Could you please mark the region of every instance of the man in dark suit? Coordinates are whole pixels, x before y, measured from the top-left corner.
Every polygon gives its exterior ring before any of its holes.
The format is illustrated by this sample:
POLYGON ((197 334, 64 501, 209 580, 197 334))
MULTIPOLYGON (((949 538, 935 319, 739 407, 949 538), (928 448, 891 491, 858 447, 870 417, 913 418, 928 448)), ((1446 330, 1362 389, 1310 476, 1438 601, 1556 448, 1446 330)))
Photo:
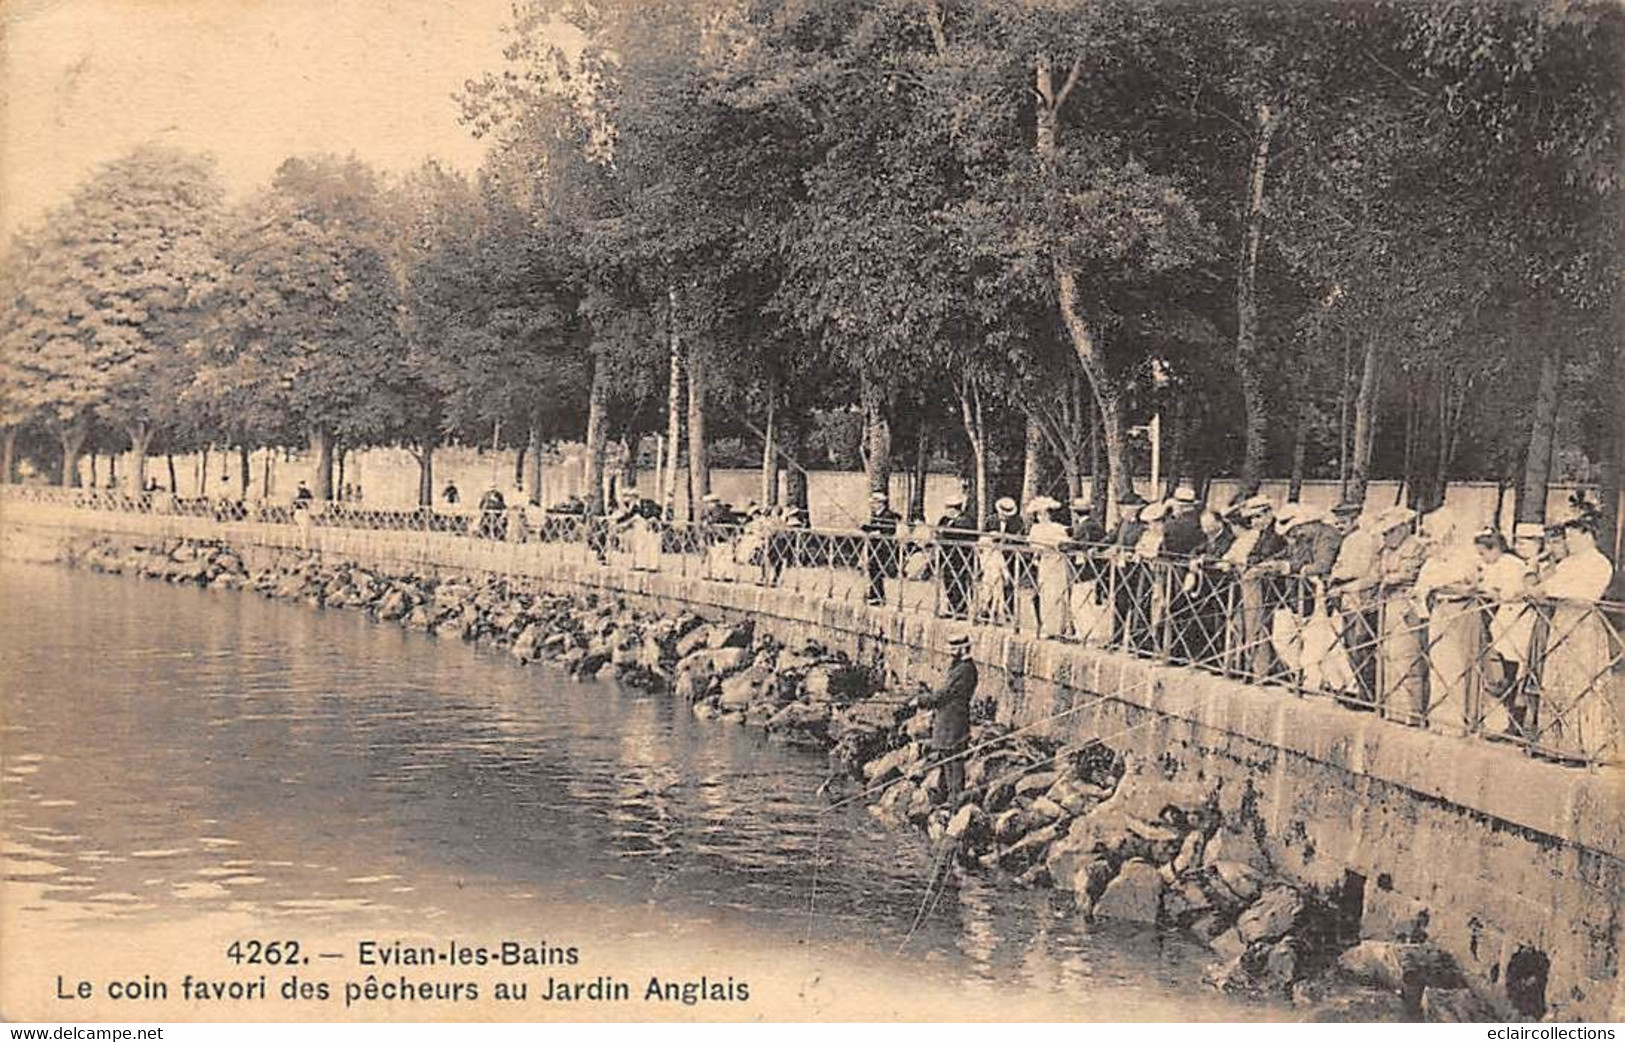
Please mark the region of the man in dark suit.
POLYGON ((945 803, 955 804, 963 790, 965 777, 965 750, 969 739, 971 706, 979 680, 978 670, 970 655, 970 638, 958 635, 948 642, 951 660, 944 682, 936 690, 922 692, 918 699, 918 706, 934 710, 929 755, 930 761, 941 765, 941 792, 945 803), (954 758, 943 763, 945 756, 954 758))
POLYGON ((975 579, 975 541, 977 537, 975 521, 966 508, 966 496, 957 494, 946 503, 947 510, 935 527, 939 546, 937 570, 946 613, 949 617, 962 618, 966 616, 975 579))
POLYGON ((885 604, 884 580, 888 575, 895 576, 898 570, 898 550, 895 538, 901 517, 889 507, 888 497, 884 492, 876 491, 870 496, 870 517, 860 528, 867 536, 863 546, 868 583, 866 602, 872 605, 885 604))
POLYGON ((1200 553, 1206 542, 1206 536, 1201 526, 1199 505, 1196 501, 1195 491, 1191 486, 1182 484, 1175 491, 1169 503, 1170 512, 1165 520, 1161 554, 1168 557, 1185 558, 1200 553))

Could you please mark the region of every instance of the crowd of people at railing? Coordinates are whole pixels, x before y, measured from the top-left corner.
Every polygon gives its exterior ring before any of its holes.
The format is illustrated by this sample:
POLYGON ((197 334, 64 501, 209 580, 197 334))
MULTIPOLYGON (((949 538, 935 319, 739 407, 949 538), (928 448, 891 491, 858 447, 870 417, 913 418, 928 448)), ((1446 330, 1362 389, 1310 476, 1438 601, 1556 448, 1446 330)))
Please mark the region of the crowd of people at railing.
POLYGON ((77 505, 235 520, 417 530, 512 542, 579 544, 599 562, 652 572, 677 566, 701 577, 775 585, 819 575, 821 592, 986 624, 1034 630, 1041 637, 1101 646, 1258 682, 1286 684, 1414 725, 1476 733, 1521 743, 1552 758, 1590 762, 1620 758, 1624 605, 1603 601, 1614 567, 1597 546, 1599 513, 1582 500, 1557 524, 1517 524, 1509 541, 1496 529, 1457 533, 1443 512, 1422 516, 1402 505, 1367 514, 1354 502, 1327 509, 1251 496, 1221 509, 1205 507, 1189 485, 1156 502, 1125 496, 1111 531, 1087 500, 998 500, 983 531, 963 496, 952 498, 936 523, 906 522, 878 492, 863 523, 845 531, 814 530, 802 508, 734 506, 707 494, 694 522, 672 523, 658 504, 629 489, 605 516, 593 516, 578 498, 544 509, 511 505, 494 485, 468 507, 453 484, 443 490, 443 509, 376 510, 351 502, 318 503, 302 484, 289 506, 78 490, 77 505), (854 578, 848 587, 832 582, 843 572, 854 578))

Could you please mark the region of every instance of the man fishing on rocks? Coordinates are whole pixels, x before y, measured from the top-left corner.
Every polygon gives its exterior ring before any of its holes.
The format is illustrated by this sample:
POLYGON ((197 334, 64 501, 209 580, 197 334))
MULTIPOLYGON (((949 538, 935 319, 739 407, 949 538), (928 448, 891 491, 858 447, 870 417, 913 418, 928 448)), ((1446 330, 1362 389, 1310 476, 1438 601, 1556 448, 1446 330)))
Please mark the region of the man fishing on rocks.
POLYGON ((971 706, 979 680, 978 670, 970 655, 970 638, 960 634, 947 642, 951 660, 944 682, 936 690, 924 690, 915 700, 918 706, 934 710, 929 761, 941 764, 941 782, 940 797, 943 805, 956 806, 965 787, 965 752, 970 732, 971 706))

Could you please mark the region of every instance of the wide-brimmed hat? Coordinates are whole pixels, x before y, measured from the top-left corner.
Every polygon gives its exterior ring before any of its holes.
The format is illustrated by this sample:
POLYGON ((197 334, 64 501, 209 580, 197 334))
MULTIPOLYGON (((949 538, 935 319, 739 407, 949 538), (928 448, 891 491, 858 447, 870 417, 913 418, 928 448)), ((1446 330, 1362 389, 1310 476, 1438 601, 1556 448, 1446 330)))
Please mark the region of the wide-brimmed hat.
POLYGON ((1093 511, 1093 506, 1090 501, 1081 497, 1071 499, 1070 506, 1071 511, 1075 513, 1087 513, 1093 511))
POLYGON ((1028 502, 1026 512, 1030 514, 1057 509, 1061 504, 1049 496, 1038 496, 1028 502))
POLYGON ((1404 506, 1397 505, 1386 508, 1378 514, 1373 523, 1373 528, 1377 531, 1385 533, 1395 528, 1411 524, 1417 516, 1414 510, 1404 506))
POLYGON ((967 502, 967 497, 961 493, 956 493, 949 496, 945 502, 945 506, 950 507, 957 507, 964 506, 967 502))
POLYGON ((1282 534, 1290 532, 1305 524, 1314 523, 1326 523, 1333 519, 1329 514, 1317 508, 1311 507, 1301 507, 1277 523, 1282 534))
POLYGON ((721 501, 720 495, 714 492, 710 492, 702 495, 702 502, 712 503, 721 501))
POLYGON ((1343 500, 1334 505, 1330 511, 1335 515, 1341 517, 1358 516, 1363 510, 1363 504, 1357 501, 1343 500))
POLYGON ((1123 494, 1119 501, 1120 506, 1136 506, 1146 504, 1148 501, 1136 491, 1130 491, 1123 494))
POLYGON ((1017 509, 1017 505, 1013 498, 1007 497, 1001 497, 995 503, 995 508, 998 513, 1006 515, 1012 515, 1016 513, 1017 509))
POLYGON ((1269 512, 1275 512, 1275 503, 1266 494, 1256 494, 1241 501, 1237 506, 1238 511, 1244 515, 1254 515, 1269 512))
POLYGON ((1169 510, 1169 504, 1165 501, 1157 501, 1146 505, 1139 511, 1138 519, 1143 522, 1150 523, 1164 520, 1169 510))
POLYGON ((951 650, 959 650, 968 649, 972 643, 970 637, 965 635, 956 635, 947 641, 947 647, 951 650))
POLYGON ((1172 497, 1176 502, 1185 503, 1193 503, 1197 501, 1196 489, 1188 484, 1181 484, 1175 489, 1172 497))
POLYGON ((1514 538, 1521 539, 1544 539, 1546 535, 1546 529, 1544 525, 1538 522, 1521 522, 1514 525, 1514 538))

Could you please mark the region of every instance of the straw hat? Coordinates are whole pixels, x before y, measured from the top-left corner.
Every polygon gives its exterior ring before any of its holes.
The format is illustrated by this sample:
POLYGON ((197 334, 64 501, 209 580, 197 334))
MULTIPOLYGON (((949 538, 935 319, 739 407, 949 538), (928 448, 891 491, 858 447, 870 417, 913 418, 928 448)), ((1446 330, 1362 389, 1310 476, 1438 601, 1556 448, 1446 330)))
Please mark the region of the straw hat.
POLYGON ((999 514, 1008 516, 1016 514, 1017 509, 1016 503, 1011 497, 1001 497, 995 503, 995 509, 999 514))
POLYGON ((1411 524, 1416 517, 1416 512, 1410 508, 1396 505, 1386 508, 1378 514, 1374 521, 1373 528, 1377 531, 1385 533, 1399 527, 1411 524))

